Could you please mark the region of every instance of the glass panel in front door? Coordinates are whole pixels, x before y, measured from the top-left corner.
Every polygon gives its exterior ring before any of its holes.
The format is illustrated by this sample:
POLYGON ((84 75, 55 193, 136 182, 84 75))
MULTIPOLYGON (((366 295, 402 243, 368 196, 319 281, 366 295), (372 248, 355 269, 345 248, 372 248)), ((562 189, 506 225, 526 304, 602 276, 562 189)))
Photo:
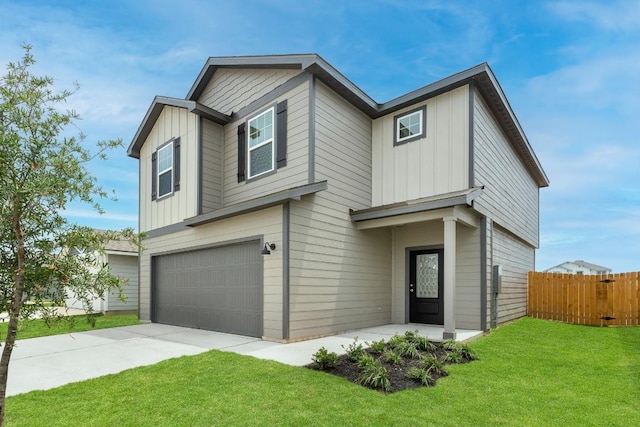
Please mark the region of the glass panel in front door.
POLYGON ((438 298, 438 253, 434 254, 421 254, 416 256, 416 298, 438 298))

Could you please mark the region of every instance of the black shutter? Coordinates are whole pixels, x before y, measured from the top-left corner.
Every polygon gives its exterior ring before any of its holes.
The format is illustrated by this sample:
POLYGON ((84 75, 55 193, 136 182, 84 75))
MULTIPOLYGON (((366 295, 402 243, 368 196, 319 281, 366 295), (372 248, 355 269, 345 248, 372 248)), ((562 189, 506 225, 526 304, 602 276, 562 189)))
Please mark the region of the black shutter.
POLYGON ((242 123, 242 124, 238 126, 238 175, 237 173, 238 182, 243 182, 245 179, 246 152, 246 144, 245 129, 246 123, 242 123))
POLYGON ((152 154, 151 177, 152 188, 151 197, 152 201, 157 199, 157 152, 153 152, 152 154))
POLYGON ((276 126, 277 132, 276 138, 277 142, 277 169, 287 165, 287 99, 277 104, 276 110, 277 112, 277 122, 276 126))
POLYGON ((180 190, 180 138, 176 138, 173 143, 174 147, 174 157, 173 161, 174 163, 173 168, 174 188, 174 192, 180 190))

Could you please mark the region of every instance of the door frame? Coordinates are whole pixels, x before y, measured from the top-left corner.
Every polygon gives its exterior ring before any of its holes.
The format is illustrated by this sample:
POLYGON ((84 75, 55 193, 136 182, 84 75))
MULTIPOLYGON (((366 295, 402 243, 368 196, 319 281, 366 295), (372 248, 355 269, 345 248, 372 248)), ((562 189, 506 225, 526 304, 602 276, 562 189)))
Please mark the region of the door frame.
POLYGON ((404 285, 405 307, 405 324, 410 324, 410 294, 409 290, 410 280, 410 252, 414 251, 425 250, 444 250, 444 243, 439 245, 431 245, 411 247, 405 247, 405 278, 404 285))

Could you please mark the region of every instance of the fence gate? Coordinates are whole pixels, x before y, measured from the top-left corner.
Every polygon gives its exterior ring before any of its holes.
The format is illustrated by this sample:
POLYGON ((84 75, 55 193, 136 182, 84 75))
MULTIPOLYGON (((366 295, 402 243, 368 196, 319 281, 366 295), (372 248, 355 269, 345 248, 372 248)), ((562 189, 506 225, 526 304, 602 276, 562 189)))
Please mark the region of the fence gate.
POLYGON ((537 318, 560 321, 575 324, 605 326, 635 326, 640 324, 640 272, 599 275, 587 275, 533 272, 529 272, 528 293, 528 316, 537 318))

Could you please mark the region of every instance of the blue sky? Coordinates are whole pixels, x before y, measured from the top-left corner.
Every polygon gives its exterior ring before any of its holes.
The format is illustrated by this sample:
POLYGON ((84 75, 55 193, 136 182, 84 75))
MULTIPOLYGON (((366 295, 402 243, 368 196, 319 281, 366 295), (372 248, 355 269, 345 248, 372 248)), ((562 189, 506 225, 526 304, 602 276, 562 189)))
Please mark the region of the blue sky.
MULTIPOLYGON (((541 191, 541 246, 536 256, 536 268, 541 270, 567 260, 581 259, 622 271, 640 271, 640 77, 640 1, 379 1, 295 1, 289 0, 247 1, 149 0, 126 1, 28 1, 0 0, 0 65, 4 74, 6 63, 22 57, 21 44, 30 43, 38 63, 35 71, 55 77, 58 88, 71 88, 76 80, 82 88, 68 102, 83 118, 76 126, 88 136, 87 145, 99 140, 122 138, 126 148, 155 95, 184 97, 209 56, 291 53, 318 53, 378 102, 383 102, 485 61, 491 65, 552 184, 541 191)), ((110 155, 110 161, 92 164, 91 170, 106 189, 116 189, 118 203, 105 202, 106 214, 97 216, 88 206, 74 205, 65 213, 72 221, 101 228, 137 227, 137 161, 127 157, 124 149, 110 155)))

